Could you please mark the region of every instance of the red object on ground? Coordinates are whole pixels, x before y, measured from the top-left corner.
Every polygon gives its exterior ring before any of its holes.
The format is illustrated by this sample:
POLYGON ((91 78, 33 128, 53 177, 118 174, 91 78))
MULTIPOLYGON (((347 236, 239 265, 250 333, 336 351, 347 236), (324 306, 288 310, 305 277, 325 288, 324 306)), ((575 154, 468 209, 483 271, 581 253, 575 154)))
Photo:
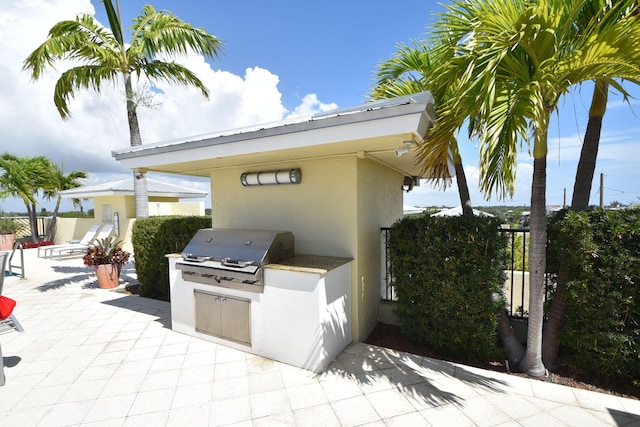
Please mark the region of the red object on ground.
POLYGON ((16 304, 16 301, 10 298, 4 296, 0 296, 0 320, 4 320, 10 316, 16 304))
POLYGON ((22 247, 26 249, 39 247, 42 246, 47 246, 55 244, 51 241, 44 241, 42 242, 27 242, 22 244, 22 247))

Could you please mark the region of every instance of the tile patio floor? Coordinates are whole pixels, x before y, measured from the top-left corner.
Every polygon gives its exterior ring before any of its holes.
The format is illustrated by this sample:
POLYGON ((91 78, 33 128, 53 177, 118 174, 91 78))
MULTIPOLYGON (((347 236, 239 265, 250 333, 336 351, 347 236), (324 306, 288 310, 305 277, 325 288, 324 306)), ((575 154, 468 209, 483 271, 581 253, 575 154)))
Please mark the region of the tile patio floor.
MULTIPOLYGON (((640 426, 640 402, 464 366, 359 343, 349 345, 325 373, 320 375, 171 331, 169 303, 129 295, 113 290, 98 290, 92 271, 84 267, 80 258, 56 261, 38 259, 34 248, 25 250, 26 278, 6 277, 3 293, 19 302, 14 312, 27 332, 0 335, 7 382, 0 390, 0 426, 316 426, 640 426)), ((123 282, 135 281, 135 271, 131 268, 123 270, 123 282)))

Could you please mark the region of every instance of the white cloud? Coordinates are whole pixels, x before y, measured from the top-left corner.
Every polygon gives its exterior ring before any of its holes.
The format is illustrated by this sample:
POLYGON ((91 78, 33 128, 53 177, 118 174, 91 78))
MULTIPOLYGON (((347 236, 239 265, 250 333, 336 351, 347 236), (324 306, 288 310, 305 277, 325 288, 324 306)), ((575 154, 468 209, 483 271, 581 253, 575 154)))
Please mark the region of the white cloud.
MULTIPOLYGON (((92 176, 91 183, 108 180, 112 173, 114 179, 121 178, 126 171, 112 158, 110 151, 129 146, 129 133, 122 89, 118 84, 108 85, 99 92, 81 91, 68 103, 73 116, 67 121, 62 121, 53 103, 54 84, 65 68, 62 64, 58 70, 47 70, 37 82, 31 81, 26 73, 21 71, 24 59, 45 40, 49 29, 57 22, 73 18, 80 13, 96 14, 90 0, 4 0, 0 12, 0 51, 4 54, 0 65, 0 133, 2 137, 2 150, 21 156, 45 155, 58 164, 64 163, 64 171, 85 170, 92 176)), ((195 72, 209 90, 209 99, 204 98, 198 89, 158 82, 155 100, 160 104, 154 109, 139 108, 139 121, 144 144, 180 137, 184 137, 283 119, 288 111, 282 103, 278 76, 259 66, 248 68, 242 77, 226 71, 213 69, 201 56, 192 54, 178 61, 195 72)), ((300 105, 294 108, 294 114, 324 111, 338 106, 321 102, 312 94, 304 97, 300 105)), ((2 201, 4 210, 22 209, 21 202, 2 201)))
POLYGON ((302 98, 301 104, 297 107, 286 117, 290 118, 310 116, 316 113, 321 112, 325 112, 333 110, 339 107, 334 103, 328 103, 330 104, 323 103, 318 99, 316 94, 309 94, 302 98))

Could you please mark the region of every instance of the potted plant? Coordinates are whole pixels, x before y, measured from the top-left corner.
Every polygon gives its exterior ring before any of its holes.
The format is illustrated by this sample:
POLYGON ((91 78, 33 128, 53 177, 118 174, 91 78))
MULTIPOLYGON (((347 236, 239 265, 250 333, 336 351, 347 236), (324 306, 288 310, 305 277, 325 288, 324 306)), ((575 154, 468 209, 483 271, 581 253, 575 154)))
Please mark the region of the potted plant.
POLYGON ((115 288, 119 285, 119 281, 122 264, 126 263, 130 257, 130 253, 121 248, 122 240, 117 240, 114 236, 102 239, 96 239, 93 244, 88 248, 86 253, 83 257, 84 265, 94 267, 96 274, 99 287, 105 289, 115 288))
POLYGON ((0 251, 12 250, 15 243, 16 236, 16 232, 18 227, 16 222, 12 218, 6 217, 0 217, 0 251))

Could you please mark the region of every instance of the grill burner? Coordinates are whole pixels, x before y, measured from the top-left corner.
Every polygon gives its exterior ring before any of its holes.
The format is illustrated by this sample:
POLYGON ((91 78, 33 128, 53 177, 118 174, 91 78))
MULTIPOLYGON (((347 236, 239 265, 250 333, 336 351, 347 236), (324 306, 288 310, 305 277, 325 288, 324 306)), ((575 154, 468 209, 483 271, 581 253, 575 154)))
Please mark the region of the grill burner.
POLYGON ((280 261, 294 256, 294 241, 292 233, 256 230, 226 229, 208 229, 199 229, 183 251, 182 260, 176 263, 176 268, 181 270, 183 280, 255 292, 263 292, 263 266, 269 263, 280 261))

